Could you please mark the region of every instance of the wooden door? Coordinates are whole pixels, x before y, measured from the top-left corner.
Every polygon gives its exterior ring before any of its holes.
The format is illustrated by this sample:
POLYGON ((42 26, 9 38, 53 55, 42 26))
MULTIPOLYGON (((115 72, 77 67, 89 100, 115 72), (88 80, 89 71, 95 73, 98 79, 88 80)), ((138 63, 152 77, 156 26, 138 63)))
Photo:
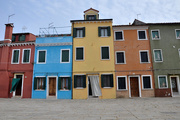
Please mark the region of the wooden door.
POLYGON ((22 86, 22 75, 16 75, 16 78, 20 78, 20 80, 16 89, 15 95, 17 96, 21 96, 22 86))
POLYGON ((177 78, 175 77, 171 77, 172 88, 173 92, 178 92, 177 82, 177 78))
POLYGON ((138 77, 130 77, 130 81, 131 93, 131 97, 139 97, 139 88, 138 81, 138 77))
POLYGON ((49 96, 55 96, 56 94, 56 78, 49 78, 49 96))

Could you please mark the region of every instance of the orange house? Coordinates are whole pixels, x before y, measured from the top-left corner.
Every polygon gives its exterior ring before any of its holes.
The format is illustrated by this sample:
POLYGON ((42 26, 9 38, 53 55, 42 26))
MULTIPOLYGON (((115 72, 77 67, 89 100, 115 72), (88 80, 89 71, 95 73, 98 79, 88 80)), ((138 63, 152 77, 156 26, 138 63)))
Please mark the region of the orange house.
POLYGON ((150 48, 150 44, 148 32, 148 26, 144 25, 137 25, 137 23, 142 21, 137 20, 136 19, 132 25, 117 25, 113 26, 114 37, 115 67, 116 80, 117 84, 116 89, 116 94, 117 98, 119 98, 126 97, 124 98, 133 97, 153 97, 154 95, 154 81, 153 74, 152 61, 150 48), (136 25, 134 25, 135 23, 136 21, 136 25))

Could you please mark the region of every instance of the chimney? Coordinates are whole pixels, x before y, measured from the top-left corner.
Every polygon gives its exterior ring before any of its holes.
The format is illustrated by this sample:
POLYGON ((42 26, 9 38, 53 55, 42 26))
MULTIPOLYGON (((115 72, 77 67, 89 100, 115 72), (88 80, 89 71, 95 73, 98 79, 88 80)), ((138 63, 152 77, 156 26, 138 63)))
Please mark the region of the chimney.
POLYGON ((4 24, 6 25, 6 27, 5 32, 4 43, 11 43, 12 37, 13 27, 14 27, 13 23, 4 24))

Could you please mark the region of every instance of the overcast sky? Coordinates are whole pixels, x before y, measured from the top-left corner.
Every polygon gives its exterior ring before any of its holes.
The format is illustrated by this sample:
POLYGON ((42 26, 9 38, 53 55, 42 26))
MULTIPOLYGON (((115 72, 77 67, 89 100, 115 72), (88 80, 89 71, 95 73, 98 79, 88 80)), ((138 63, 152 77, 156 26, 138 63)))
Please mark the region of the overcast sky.
POLYGON ((70 20, 79 20, 83 19, 83 12, 91 7, 99 11, 100 19, 108 19, 113 18, 113 25, 128 24, 133 22, 136 17, 137 19, 137 14, 139 14, 138 19, 145 22, 149 22, 153 23, 158 22, 180 22, 180 0, 0 0, 0 40, 4 39, 5 28, 4 24, 8 23, 8 16, 14 14, 16 15, 11 16, 9 22, 14 24, 14 28, 13 33, 29 32, 38 35, 39 33, 39 28, 48 27, 51 22, 54 27, 64 27, 66 28, 62 28, 58 29, 59 34, 62 33, 70 33, 70 27, 66 27, 64 26, 71 26, 70 20), (23 27, 27 29, 22 30, 23 27))

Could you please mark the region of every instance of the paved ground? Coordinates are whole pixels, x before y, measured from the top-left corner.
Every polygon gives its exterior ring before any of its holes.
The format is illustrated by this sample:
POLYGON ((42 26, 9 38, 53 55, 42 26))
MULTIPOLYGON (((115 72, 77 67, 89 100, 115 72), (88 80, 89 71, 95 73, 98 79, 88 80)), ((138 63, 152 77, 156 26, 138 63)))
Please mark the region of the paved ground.
POLYGON ((0 99, 0 120, 34 120, 32 119, 39 120, 180 120, 180 97, 178 98, 143 98, 123 99, 101 100, 97 99, 79 100, 51 100, 53 99, 48 100, 42 99, 44 100, 36 99, 38 100, 32 99, 21 99, 17 98, 9 99, 0 99))

